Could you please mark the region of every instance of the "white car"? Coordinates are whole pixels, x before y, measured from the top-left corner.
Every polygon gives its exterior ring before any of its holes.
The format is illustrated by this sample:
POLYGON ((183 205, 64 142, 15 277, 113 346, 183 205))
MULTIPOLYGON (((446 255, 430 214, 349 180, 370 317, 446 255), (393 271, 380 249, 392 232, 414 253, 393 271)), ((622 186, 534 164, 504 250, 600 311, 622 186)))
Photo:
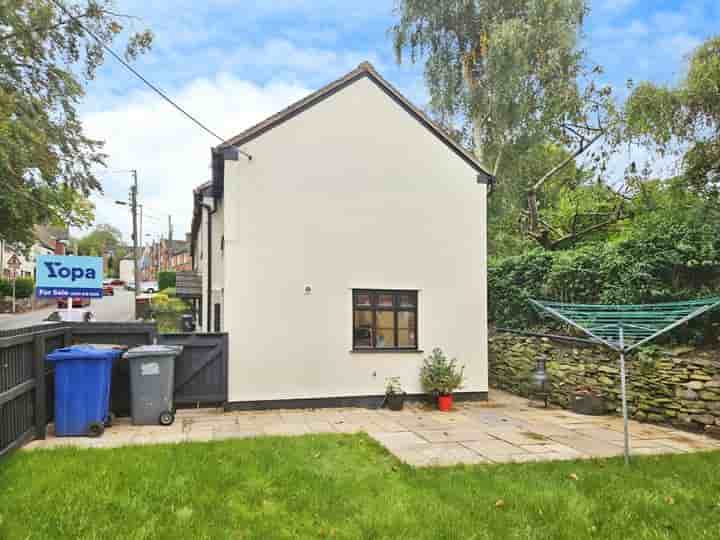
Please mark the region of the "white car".
POLYGON ((159 291, 158 282, 154 281, 147 281, 145 282, 141 282, 141 286, 139 290, 142 293, 153 294, 159 291))

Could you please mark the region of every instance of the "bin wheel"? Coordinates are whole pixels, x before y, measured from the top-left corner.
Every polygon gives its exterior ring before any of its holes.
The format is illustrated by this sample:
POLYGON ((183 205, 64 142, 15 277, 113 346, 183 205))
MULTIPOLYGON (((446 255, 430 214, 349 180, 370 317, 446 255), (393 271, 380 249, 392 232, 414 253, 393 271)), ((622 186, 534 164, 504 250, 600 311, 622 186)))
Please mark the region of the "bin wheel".
POLYGON ((100 437, 104 433, 105 427, 102 422, 93 422, 88 425, 87 430, 87 435, 90 437, 100 437))
POLYGON ((175 415, 171 412, 167 411, 162 413, 159 417, 159 424, 165 426, 169 426, 173 424, 175 419, 175 415))
POLYGON ((115 413, 110 412, 105 419, 104 424, 105 427, 112 427, 115 421, 116 417, 115 413))

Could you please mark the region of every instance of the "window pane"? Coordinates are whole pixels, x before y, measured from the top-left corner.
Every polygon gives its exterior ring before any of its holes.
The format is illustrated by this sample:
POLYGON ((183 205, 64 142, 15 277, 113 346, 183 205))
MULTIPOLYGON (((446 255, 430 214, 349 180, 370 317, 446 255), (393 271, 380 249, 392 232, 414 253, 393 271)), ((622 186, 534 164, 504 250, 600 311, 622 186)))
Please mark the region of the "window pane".
POLYGON ((354 346, 357 348, 368 348, 372 347, 372 311, 356 311, 354 313, 354 346))
POLYGON ((391 311, 376 311, 377 323, 377 327, 387 329, 394 329, 394 313, 391 311))
POLYGON ((369 294, 357 294, 355 297, 355 304, 358 306, 370 306, 371 304, 371 299, 369 294))
POLYGON ((416 294, 412 293, 401 293, 399 296, 399 307, 414 307, 416 304, 416 294))
POLYGON ((376 314, 377 329, 376 342, 376 347, 381 348, 395 347, 394 324, 394 313, 390 311, 377 311, 376 314))
POLYGON ((378 328, 377 332, 376 341, 376 348, 395 348, 394 339, 394 329, 382 329, 378 328))
POLYGON ((398 347, 416 347, 416 337, 414 329, 407 330, 400 329, 398 332, 398 347))
POLYGON ((410 311, 398 311, 398 329, 409 329, 414 330, 415 326, 415 313, 410 311))
POLYGON ((393 305, 393 295, 391 294, 379 294, 378 297, 378 306, 383 307, 392 307, 393 305))

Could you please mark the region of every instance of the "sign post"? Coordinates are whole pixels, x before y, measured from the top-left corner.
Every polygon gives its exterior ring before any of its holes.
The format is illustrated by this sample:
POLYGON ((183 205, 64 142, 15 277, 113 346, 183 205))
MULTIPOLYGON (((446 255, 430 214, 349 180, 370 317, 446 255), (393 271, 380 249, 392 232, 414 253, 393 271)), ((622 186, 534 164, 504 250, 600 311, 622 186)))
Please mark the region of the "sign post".
POLYGON ((73 298, 102 298, 103 259, 98 257, 44 255, 37 258, 37 272, 36 297, 41 298, 67 298, 68 320, 72 320, 71 316, 73 305, 73 298))
POLYGON ((16 284, 17 274, 22 265, 21 261, 19 259, 16 254, 13 254, 8 261, 7 265, 10 271, 10 275, 12 282, 12 313, 16 313, 16 284))

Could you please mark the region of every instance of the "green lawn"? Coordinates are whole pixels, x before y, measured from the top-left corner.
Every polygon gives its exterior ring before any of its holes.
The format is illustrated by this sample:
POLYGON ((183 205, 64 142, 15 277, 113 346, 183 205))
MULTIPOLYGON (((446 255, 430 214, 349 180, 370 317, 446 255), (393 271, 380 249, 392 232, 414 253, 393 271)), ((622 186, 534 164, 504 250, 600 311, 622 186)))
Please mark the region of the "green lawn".
POLYGON ((18 452, 0 464, 0 539, 116 538, 120 539, 283 538, 515 539, 581 539, 720 538, 720 453, 638 458, 628 470, 617 460, 425 469, 414 469, 402 465, 368 437, 324 435, 295 438, 266 438, 210 443, 137 447, 109 450, 76 450, 18 452))

